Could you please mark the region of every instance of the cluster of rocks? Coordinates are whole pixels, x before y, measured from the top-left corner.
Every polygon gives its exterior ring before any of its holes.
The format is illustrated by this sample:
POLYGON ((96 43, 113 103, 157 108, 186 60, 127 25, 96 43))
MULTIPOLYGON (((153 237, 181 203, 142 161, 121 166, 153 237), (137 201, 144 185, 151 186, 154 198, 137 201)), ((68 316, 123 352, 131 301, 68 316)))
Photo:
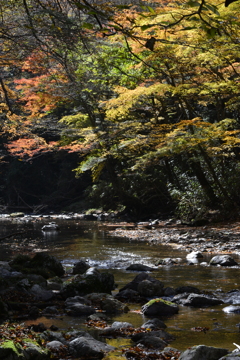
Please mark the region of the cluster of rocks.
POLYGON ((240 252, 240 232, 238 224, 227 227, 212 227, 214 226, 196 227, 192 228, 183 226, 175 223, 172 224, 165 222, 149 226, 137 225, 132 229, 124 224, 124 226, 115 224, 115 227, 112 231, 109 227, 109 233, 114 236, 126 237, 132 240, 144 241, 148 241, 152 243, 166 244, 177 248, 180 250, 185 250, 189 252, 195 251, 206 252, 216 252, 221 253, 225 252, 238 253, 240 252))
MULTIPOLYGON (((76 263, 70 276, 66 274, 62 265, 56 258, 45 253, 37 253, 34 257, 24 256, 19 256, 9 262, 0 262, 0 317, 4 320, 9 320, 37 318, 42 315, 56 317, 60 315, 79 316, 96 321, 104 321, 109 314, 119 314, 129 311, 127 303, 139 303, 143 314, 153 319, 142 325, 141 329, 136 329, 129 323, 116 322, 100 331, 99 336, 108 337, 125 336, 131 338, 136 347, 153 352, 162 353, 162 358, 173 352, 180 360, 197 360, 240 359, 239 353, 229 354, 228 350, 209 347, 202 345, 189 349, 181 354, 178 350, 169 347, 169 342, 173 341, 173 336, 165 331, 166 326, 158 317, 170 316, 178 313, 183 306, 201 307, 228 304, 224 311, 240 312, 240 292, 235 291, 220 297, 207 294, 194 287, 184 286, 175 289, 168 286, 164 286, 163 282, 146 273, 146 268, 142 268, 143 272, 136 275, 134 279, 112 296, 112 292, 116 287, 113 275, 107 272, 100 272, 95 268, 91 268, 83 259, 76 263), (231 306, 233 311, 229 310, 231 306)), ((46 330, 43 325, 32 329, 38 332, 38 341, 24 338, 17 342, 7 338, 0 341, 0 358, 7 360, 37 360, 44 360, 52 357, 59 358, 66 358, 70 356, 75 358, 102 359, 107 352, 116 350, 104 342, 97 340, 87 332, 74 330, 65 332, 58 332, 57 329, 46 330)), ((126 357, 134 359, 134 354, 126 352, 126 357)))

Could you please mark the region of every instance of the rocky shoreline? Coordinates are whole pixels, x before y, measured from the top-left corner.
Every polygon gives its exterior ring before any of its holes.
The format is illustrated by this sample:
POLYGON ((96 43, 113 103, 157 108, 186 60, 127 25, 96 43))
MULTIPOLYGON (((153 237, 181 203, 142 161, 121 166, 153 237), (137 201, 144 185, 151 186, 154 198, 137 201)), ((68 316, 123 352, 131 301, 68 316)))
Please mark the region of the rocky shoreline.
MULTIPOLYGON (((74 266, 71 273, 65 270, 61 263, 53 256, 39 252, 33 256, 20 255, 8 262, 4 261, 0 262, 0 316, 1 320, 0 331, 0 359, 8 360, 88 359, 101 359, 112 360, 116 358, 134 360, 240 360, 240 353, 237 343, 234 351, 223 348, 218 348, 201 344, 190 348, 182 352, 170 346, 175 337, 166 331, 164 319, 177 315, 183 307, 202 308, 212 309, 222 303, 225 314, 240 314, 240 290, 233 290, 227 293, 206 293, 194 287, 183 285, 175 289, 170 284, 166 284, 154 277, 154 269, 142 264, 133 264, 127 269, 133 272, 133 280, 120 289, 116 290, 115 280, 110 271, 103 271, 90 267, 86 261, 80 259, 74 266), (87 329, 60 331, 53 325, 47 329, 43 323, 36 324, 38 317, 45 316, 54 319, 66 315, 85 319, 86 328, 96 329, 99 338, 94 338, 87 329), (128 313, 130 304, 138 304, 143 315, 150 319, 136 329, 131 323, 115 321, 109 323, 109 315, 128 313), (131 345, 119 350, 108 344, 106 340, 119 337, 129 339, 131 345), (31 322, 31 318, 34 324, 25 326, 24 321, 31 322)), ((212 254, 212 260, 204 266, 231 266, 239 268, 239 264, 230 256, 237 253, 240 248, 240 223, 204 226, 200 228, 184 226, 173 221, 138 223, 117 222, 113 223, 99 221, 98 226, 114 236, 129 238, 133 240, 172 246, 186 252, 186 261, 190 264, 201 263, 203 253, 212 254)), ((160 259, 156 266, 174 265, 175 259, 160 259)), ((197 327, 195 331, 207 332, 208 328, 197 327)), ((55 217, 45 217, 51 220, 55 217)))
MULTIPOLYGON (((183 285, 175 289, 157 279, 144 269, 138 268, 138 272, 133 273, 133 279, 113 296, 112 292, 115 288, 114 276, 109 272, 103 272, 89 266, 84 260, 80 260, 74 266, 71 274, 66 273, 61 263, 56 258, 45 253, 38 253, 33 257, 21 254, 9 262, 0 262, 0 316, 2 320, 0 346, 0 358, 6 360, 47 360, 52 358, 59 359, 114 359, 117 349, 106 343, 104 339, 123 337, 131 340, 131 346, 122 350, 122 356, 129 360, 148 360, 152 359, 167 360, 227 360, 240 359, 240 351, 231 352, 227 349, 202 345, 194 346, 182 352, 170 346, 173 336, 167 332, 164 319, 179 313, 184 305, 197 308, 208 307, 224 304, 223 311, 230 313, 240 313, 240 290, 225 294, 206 294, 195 287, 183 285), (88 331, 71 329, 66 331, 58 331, 57 327, 52 326, 48 329, 42 324, 26 326, 22 323, 17 325, 17 321, 36 319, 42 316, 58 317, 65 315, 75 317, 83 317, 87 326, 97 330, 101 340, 95 339, 88 331), (139 304, 142 314, 149 319, 139 328, 134 328, 131 323, 121 322, 108 323, 108 315, 124 313, 130 311, 128 305, 134 303, 139 304)), ((196 331, 208 331, 208 328, 200 328, 196 331)))
POLYGON ((180 250, 189 252, 196 251, 211 253, 240 253, 240 222, 237 222, 225 224, 216 224, 200 227, 194 227, 184 226, 179 222, 172 220, 166 221, 156 221, 156 223, 151 221, 144 223, 125 223, 105 224, 106 228, 111 236, 126 237, 132 240, 141 241, 148 241, 151 243, 166 245, 171 246, 180 250))

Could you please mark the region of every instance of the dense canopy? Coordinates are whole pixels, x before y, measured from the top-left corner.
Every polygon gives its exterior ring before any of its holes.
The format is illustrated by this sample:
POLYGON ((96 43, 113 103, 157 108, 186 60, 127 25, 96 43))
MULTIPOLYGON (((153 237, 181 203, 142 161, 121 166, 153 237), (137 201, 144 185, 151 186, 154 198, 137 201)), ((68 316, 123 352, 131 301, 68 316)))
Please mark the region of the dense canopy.
POLYGON ((150 1, 126 0, 98 1, 74 0, 2 0, 0 7, 1 18, 0 35, 0 106, 2 147, 12 156, 26 162, 44 153, 67 151, 79 154, 79 160, 73 166, 78 176, 91 172, 92 184, 85 191, 85 201, 94 206, 107 210, 124 210, 136 217, 151 215, 162 217, 174 213, 187 222, 195 222, 219 212, 224 217, 237 213, 240 203, 239 170, 240 68, 240 26, 239 3, 235 0, 223 2, 217 0, 185 1, 154 0, 150 1), (61 130, 61 138, 49 139, 35 129, 39 127, 53 126, 61 130))

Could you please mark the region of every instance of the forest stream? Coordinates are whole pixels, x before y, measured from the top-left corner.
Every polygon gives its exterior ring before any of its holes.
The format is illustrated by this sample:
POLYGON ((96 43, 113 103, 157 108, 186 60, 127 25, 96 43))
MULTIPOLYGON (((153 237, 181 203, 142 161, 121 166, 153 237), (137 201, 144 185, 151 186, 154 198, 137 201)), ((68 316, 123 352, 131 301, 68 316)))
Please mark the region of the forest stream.
MULTIPOLYGON (((223 293, 240 288, 239 283, 240 266, 228 267, 204 266, 199 263, 190 266, 186 260, 186 250, 168 245, 162 245, 156 242, 150 242, 144 239, 138 241, 132 240, 127 237, 112 236, 99 222, 86 221, 64 217, 58 217, 54 219, 59 226, 59 231, 42 232, 42 226, 53 220, 47 217, 40 217, 36 216, 10 220, 1 216, 0 225, 0 237, 3 238, 10 233, 24 232, 21 237, 2 239, 0 261, 8 261, 18 254, 31 254, 42 251, 54 256, 61 261, 67 272, 71 272, 72 267, 80 258, 88 261, 89 265, 101 270, 106 269, 114 275, 117 286, 113 293, 135 278, 138 272, 125 270, 129 265, 139 263, 156 268, 150 275, 162 281, 165 287, 177 287, 185 285, 194 286, 205 292, 223 293), (179 258, 179 263, 171 266, 163 265, 156 267, 156 261, 162 258, 179 258)), ((171 317, 164 319, 168 332, 177 338, 170 345, 180 350, 184 350, 191 346, 201 344, 226 348, 232 351, 235 347, 233 343, 240 344, 240 334, 239 330, 240 314, 228 314, 222 311, 227 304, 203 308, 193 308, 186 306, 180 306, 179 313, 171 317), (196 331, 197 328, 205 328, 207 331, 196 331)), ((87 319, 79 317, 62 316, 60 318, 41 317, 35 320, 26 321, 26 324, 30 324, 42 322, 48 327, 54 324, 61 330, 72 328, 83 329, 89 331, 84 323, 87 319)), ((109 318, 109 325, 114 321, 126 321, 138 327, 148 320, 139 311, 141 305, 135 304, 130 306, 130 312, 109 318)), ((121 347, 130 343, 129 339, 112 339, 105 341, 114 346, 121 347)), ((201 261, 208 262, 215 253, 204 253, 204 257, 201 261)), ((231 256, 240 264, 239 254, 235 253, 231 256)), ((91 330, 96 337, 97 331, 91 330)))

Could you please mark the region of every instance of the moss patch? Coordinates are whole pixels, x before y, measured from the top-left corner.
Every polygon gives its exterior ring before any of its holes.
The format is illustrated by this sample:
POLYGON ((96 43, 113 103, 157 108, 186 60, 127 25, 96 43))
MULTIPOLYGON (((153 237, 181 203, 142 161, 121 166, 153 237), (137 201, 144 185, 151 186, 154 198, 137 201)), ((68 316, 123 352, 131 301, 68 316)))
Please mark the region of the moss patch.
POLYGON ((166 305, 172 306, 176 306, 176 304, 172 302, 165 300, 164 300, 161 298, 155 298, 157 299, 153 299, 149 301, 149 302, 144 305, 149 306, 157 302, 160 302, 166 305))
POLYGON ((1 344, 0 349, 0 353, 1 355, 1 350, 5 350, 4 353, 9 355, 12 354, 16 356, 13 358, 23 358, 22 350, 23 350, 22 346, 18 343, 15 343, 15 342, 11 340, 7 340, 2 343, 1 344))

